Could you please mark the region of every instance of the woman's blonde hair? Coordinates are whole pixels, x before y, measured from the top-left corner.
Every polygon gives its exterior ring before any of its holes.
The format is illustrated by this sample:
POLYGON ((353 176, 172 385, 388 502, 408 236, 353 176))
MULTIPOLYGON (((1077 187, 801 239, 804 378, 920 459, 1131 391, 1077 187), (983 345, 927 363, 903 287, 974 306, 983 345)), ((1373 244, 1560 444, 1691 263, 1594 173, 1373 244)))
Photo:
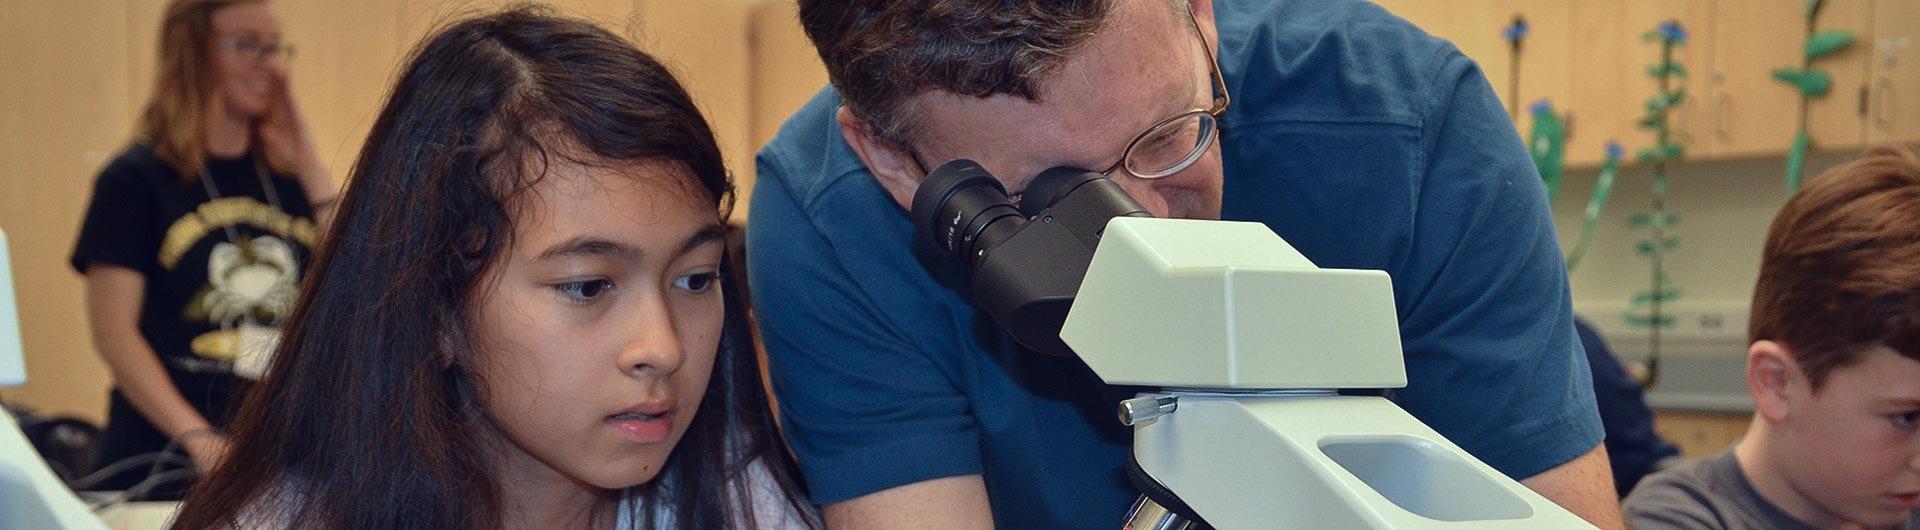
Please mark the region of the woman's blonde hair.
POLYGON ((138 133, 140 140, 147 142, 158 157, 179 172, 183 183, 196 178, 204 166, 206 155, 205 135, 207 113, 213 102, 215 77, 213 60, 212 17, 215 12, 233 5, 260 2, 265 0, 173 0, 167 6, 161 27, 154 89, 141 118, 138 133))

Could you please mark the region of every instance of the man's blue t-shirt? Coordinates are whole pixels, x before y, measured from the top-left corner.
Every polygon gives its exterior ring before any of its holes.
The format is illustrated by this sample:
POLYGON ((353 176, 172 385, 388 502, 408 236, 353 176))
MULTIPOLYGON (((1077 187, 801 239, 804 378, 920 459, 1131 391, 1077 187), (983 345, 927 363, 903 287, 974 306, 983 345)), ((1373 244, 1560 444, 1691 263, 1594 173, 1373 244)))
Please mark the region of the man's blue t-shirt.
MULTIPOLYGON (((1582 455, 1602 441, 1588 369, 1574 334, 1567 282, 1542 185, 1510 121, 1477 66, 1448 44, 1364 1, 1217 0, 1220 63, 1235 102, 1223 119, 1224 218, 1263 222, 1321 267, 1386 270, 1392 277, 1410 384, 1392 395, 1401 406, 1480 459, 1512 477, 1525 478, 1582 455)), ((784 426, 816 502, 829 504, 924 480, 982 474, 997 524, 1003 528, 1111 528, 1137 494, 1121 474, 1131 437, 1112 412, 1134 389, 1108 387, 1077 360, 1026 352, 967 300, 966 273, 936 256, 844 142, 834 116, 840 100, 830 88, 804 106, 760 153, 747 246, 752 289, 784 426)))

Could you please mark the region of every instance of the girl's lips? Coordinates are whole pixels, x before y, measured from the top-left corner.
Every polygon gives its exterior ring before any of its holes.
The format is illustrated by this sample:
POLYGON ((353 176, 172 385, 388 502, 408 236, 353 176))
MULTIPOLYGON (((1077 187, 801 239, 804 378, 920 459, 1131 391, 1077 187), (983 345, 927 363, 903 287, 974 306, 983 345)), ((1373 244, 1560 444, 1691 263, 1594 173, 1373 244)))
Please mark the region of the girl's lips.
POLYGON ((645 417, 634 415, 617 415, 608 417, 603 421, 617 433, 633 442, 643 444, 664 442, 670 433, 673 423, 673 415, 670 411, 662 414, 645 417))

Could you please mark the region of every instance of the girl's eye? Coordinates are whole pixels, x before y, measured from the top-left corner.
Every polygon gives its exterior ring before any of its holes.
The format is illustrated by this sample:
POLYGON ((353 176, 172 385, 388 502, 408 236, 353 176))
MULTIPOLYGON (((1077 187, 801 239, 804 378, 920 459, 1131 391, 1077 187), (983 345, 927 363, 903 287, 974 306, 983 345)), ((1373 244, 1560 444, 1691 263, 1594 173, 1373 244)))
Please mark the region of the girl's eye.
POLYGON ((713 288, 720 280, 718 274, 713 272, 706 272, 682 276, 674 280, 674 287, 689 292, 697 294, 706 292, 713 288))
POLYGON ((602 279, 592 279, 552 285, 552 288, 568 298, 578 301, 587 301, 595 298, 614 288, 613 284, 610 280, 602 279))
POLYGON ((1916 420, 1920 420, 1920 410, 1916 410, 1892 415, 1890 419, 1895 426, 1902 428, 1913 428, 1916 424, 1916 420))

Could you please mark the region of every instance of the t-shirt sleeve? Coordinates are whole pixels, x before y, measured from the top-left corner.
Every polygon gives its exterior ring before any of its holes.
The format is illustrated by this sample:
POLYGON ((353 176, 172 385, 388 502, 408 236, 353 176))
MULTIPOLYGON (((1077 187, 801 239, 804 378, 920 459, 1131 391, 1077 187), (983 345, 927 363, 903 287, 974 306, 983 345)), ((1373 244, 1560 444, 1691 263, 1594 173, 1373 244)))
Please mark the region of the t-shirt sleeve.
POLYGON ((1702 485, 1689 482, 1685 472, 1693 467, 1686 467, 1667 471, 1647 478, 1622 502, 1623 512, 1629 527, 1638 530, 1720 530, 1726 527, 1713 513, 1708 491, 1702 485))
POLYGON ((92 197, 84 218, 70 262, 76 271, 84 274, 90 264, 109 264, 145 271, 155 266, 160 243, 152 226, 156 197, 139 167, 123 160, 108 165, 96 179, 92 197))
POLYGON ((1411 249, 1395 283, 1401 288, 1402 335, 1410 384, 1397 393, 1397 402, 1452 441, 1511 478, 1527 478, 1594 450, 1603 437, 1587 362, 1575 336, 1567 276, 1540 178, 1490 85, 1472 61, 1448 47, 1434 70, 1437 81, 1422 138, 1426 164, 1416 197, 1411 249))
MULTIPOLYGON (((968 398, 932 358, 940 353, 913 343, 835 253, 832 240, 817 227, 816 213, 805 211, 782 177, 782 168, 762 152, 748 233, 748 266, 758 325, 767 349, 772 384, 787 437, 817 504, 831 504, 894 487, 938 478, 982 473, 979 426, 969 414, 968 398)), ((891 278, 872 281, 886 286, 891 278)))

